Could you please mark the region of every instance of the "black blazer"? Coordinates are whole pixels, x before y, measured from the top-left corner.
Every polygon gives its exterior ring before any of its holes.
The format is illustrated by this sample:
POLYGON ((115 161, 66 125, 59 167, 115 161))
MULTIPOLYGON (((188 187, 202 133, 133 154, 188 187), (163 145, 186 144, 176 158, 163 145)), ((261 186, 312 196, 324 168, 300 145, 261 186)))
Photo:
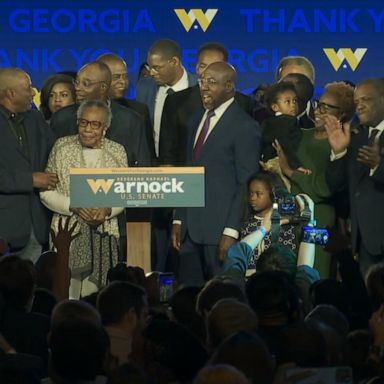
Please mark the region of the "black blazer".
POLYGON ((143 103, 136 100, 131 100, 124 98, 116 99, 114 100, 119 103, 119 104, 136 112, 143 118, 144 122, 146 138, 148 145, 151 158, 151 162, 153 165, 156 161, 156 158, 154 141, 151 122, 149 112, 147 105, 143 103))
MULTIPOLYGON (((369 167, 360 163, 356 160, 358 149, 363 145, 368 145, 368 129, 364 128, 357 134, 352 136, 350 145, 346 155, 340 159, 329 163, 326 176, 329 186, 336 191, 348 185, 349 191, 352 227, 352 238, 354 249, 358 251, 357 247, 359 238, 363 241, 365 247, 370 254, 377 255, 384 255, 384 232, 383 228, 384 206, 384 161, 382 157, 378 167, 372 176, 369 175, 370 171, 369 167)), ((384 136, 382 133, 380 137, 381 156, 384 155, 384 136)))
POLYGON ((0 156, 0 237, 4 238, 9 242, 11 249, 24 247, 29 240, 32 227, 37 240, 42 244, 47 243, 50 223, 50 212, 40 203, 39 190, 32 187, 32 172, 44 172, 48 156, 53 143, 53 136, 49 127, 44 120, 40 112, 32 110, 25 113, 24 123, 29 149, 29 158, 24 154, 4 115, 0 112, 0 141, 1 145, 0 156))
MULTIPOLYGON (((139 114, 132 110, 122 106, 111 100, 112 122, 106 133, 106 137, 124 146, 127 153, 129 166, 150 166, 150 155, 145 133, 144 120, 139 114)), ((75 104, 63 108, 53 114, 50 123, 53 132, 57 138, 65 136, 72 135, 77 133, 77 117, 76 115, 79 105, 75 104)))
MULTIPOLYGON (((197 85, 167 96, 163 109, 160 133, 159 146, 159 160, 160 164, 184 165, 186 160, 186 146, 187 128, 190 118, 197 113, 205 113, 200 94, 199 86, 197 85)), ((244 111, 252 116, 253 109, 251 98, 236 91, 235 100, 244 111)))

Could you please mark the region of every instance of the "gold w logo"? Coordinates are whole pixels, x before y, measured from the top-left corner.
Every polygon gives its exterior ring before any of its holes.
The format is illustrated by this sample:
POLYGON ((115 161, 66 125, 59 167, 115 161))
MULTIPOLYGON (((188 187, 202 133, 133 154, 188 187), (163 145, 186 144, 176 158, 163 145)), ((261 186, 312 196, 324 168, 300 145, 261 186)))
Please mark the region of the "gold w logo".
POLYGON ((323 50, 336 72, 340 67, 345 60, 348 63, 353 72, 356 70, 367 50, 367 48, 357 48, 354 52, 349 48, 340 48, 337 52, 332 48, 323 48, 323 50))
POLYGON ((187 32, 190 30, 196 20, 205 33, 212 21, 219 9, 207 9, 205 13, 203 13, 202 9, 190 9, 188 14, 185 9, 174 9, 175 12, 180 21, 187 32))
POLYGON ((87 182, 94 194, 98 194, 96 193, 99 192, 104 191, 105 194, 107 194, 111 187, 114 182, 114 179, 106 179, 108 180, 102 179, 95 179, 97 180, 91 179, 87 179, 87 182))

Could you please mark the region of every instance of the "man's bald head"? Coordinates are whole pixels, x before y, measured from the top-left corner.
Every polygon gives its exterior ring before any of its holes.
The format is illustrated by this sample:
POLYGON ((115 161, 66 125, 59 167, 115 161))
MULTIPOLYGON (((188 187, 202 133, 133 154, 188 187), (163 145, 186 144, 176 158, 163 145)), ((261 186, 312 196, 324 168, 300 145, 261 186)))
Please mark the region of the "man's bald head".
POLYGON ((126 91, 127 91, 129 83, 127 68, 126 62, 119 56, 115 54, 111 53, 107 53, 99 56, 96 61, 101 62, 107 65, 111 73, 112 80, 109 92, 110 99, 118 99, 124 97, 126 91))
POLYGON ((226 62, 222 61, 218 62, 216 62, 211 64, 207 67, 207 71, 209 68, 209 70, 217 72, 221 77, 224 81, 229 81, 233 83, 234 85, 236 82, 237 74, 235 68, 230 64, 226 62))
POLYGON ((0 91, 3 91, 10 88, 13 88, 17 82, 20 77, 22 77, 29 76, 24 71, 18 68, 1 68, 0 71, 0 91))
POLYGON ((236 72, 232 65, 225 62, 216 62, 209 65, 207 68, 202 74, 199 80, 200 87, 200 91, 204 107, 205 108, 210 110, 215 109, 233 97, 235 92, 236 72))
POLYGON ((4 68, 0 70, 0 104, 12 112, 17 113, 25 112, 31 109, 33 99, 35 92, 32 87, 31 81, 28 74, 22 70, 17 68, 4 68))

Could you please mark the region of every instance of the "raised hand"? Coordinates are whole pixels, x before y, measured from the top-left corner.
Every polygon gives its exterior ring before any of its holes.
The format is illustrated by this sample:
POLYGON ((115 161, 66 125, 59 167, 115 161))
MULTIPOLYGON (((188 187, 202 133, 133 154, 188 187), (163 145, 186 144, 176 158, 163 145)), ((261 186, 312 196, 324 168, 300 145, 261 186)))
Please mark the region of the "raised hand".
POLYGON ((61 249, 69 249, 71 242, 80 235, 80 232, 75 233, 75 230, 79 222, 75 221, 70 228, 69 223, 71 219, 71 216, 66 217, 63 225, 62 221, 62 217, 59 218, 57 234, 51 227, 50 231, 52 242, 56 249, 60 250, 61 249))
POLYGON ((328 136, 328 140, 333 152, 336 155, 346 150, 349 145, 350 141, 350 124, 348 123, 341 124, 339 120, 335 116, 331 115, 325 115, 324 118, 325 126, 328 136))

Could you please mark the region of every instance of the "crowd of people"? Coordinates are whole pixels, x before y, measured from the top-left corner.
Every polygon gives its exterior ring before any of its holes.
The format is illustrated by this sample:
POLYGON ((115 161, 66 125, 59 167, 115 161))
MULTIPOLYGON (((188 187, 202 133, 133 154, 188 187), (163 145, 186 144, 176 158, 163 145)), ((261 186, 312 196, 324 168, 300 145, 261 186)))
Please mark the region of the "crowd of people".
POLYGON ((319 100, 314 100, 315 69, 308 59, 299 55, 282 58, 276 71, 276 84, 258 86, 250 97, 236 91, 236 70, 228 61, 228 50, 216 41, 202 45, 198 51, 195 75, 184 69, 179 45, 171 39, 160 39, 151 45, 136 88, 137 100, 125 99, 129 79, 125 60, 112 53, 103 54, 74 73, 58 73, 48 78, 41 88, 40 105, 33 106, 35 91, 28 73, 18 68, 0 68, 0 241, 0 383, 240 383, 298 383, 305 377, 319 378, 325 371, 352 383, 380 383, 384 374, 384 235, 380 224, 384 201, 384 79, 363 79, 355 85, 342 79, 326 84, 319 100), (73 168, 123 168, 140 166, 200 166, 205 168, 205 207, 161 208, 151 210, 151 262, 154 273, 146 278, 142 269, 130 265, 126 253, 126 212, 122 207, 86 208, 71 206, 69 171, 73 168), (327 227, 326 243, 315 244, 302 234, 306 231, 320 231, 327 227), (175 280, 165 295, 161 292, 162 272, 174 272, 175 280))

